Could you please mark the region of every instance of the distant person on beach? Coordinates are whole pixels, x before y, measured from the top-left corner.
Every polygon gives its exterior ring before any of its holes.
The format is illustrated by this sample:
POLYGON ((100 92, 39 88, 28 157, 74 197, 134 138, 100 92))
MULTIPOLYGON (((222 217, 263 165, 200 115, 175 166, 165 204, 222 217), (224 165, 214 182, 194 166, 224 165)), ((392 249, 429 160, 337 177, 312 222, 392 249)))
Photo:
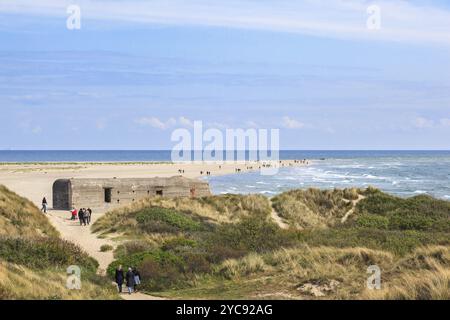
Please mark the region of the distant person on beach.
POLYGON ((115 275, 115 281, 118 287, 118 292, 121 293, 122 293, 122 287, 124 280, 124 275, 121 264, 118 268, 117 270, 116 268, 115 275))
POLYGON ((132 271, 133 271, 134 279, 134 291, 137 292, 137 288, 141 283, 141 276, 139 272, 135 266, 132 271))
POLYGON ((130 268, 129 266, 128 271, 126 274, 126 284, 128 291, 128 292, 130 295, 133 291, 135 285, 134 274, 131 267, 130 268))
POLYGON ((92 211, 89 207, 85 212, 85 220, 88 225, 89 225, 91 220, 92 211))
POLYGON ((71 212, 71 220, 76 220, 77 216, 78 213, 76 208, 73 208, 71 212))
POLYGON ((42 210, 45 214, 47 211, 47 201, 45 197, 42 199, 42 205, 41 212, 42 210))

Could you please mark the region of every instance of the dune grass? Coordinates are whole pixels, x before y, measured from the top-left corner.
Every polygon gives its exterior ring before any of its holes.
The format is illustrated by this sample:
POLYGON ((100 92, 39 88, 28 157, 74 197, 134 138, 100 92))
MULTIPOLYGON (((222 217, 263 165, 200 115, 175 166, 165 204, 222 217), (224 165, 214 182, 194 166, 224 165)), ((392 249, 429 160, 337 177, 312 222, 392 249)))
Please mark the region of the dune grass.
POLYGON ((323 228, 336 225, 352 207, 351 201, 358 199, 358 194, 362 191, 357 189, 333 190, 310 189, 303 190, 294 190, 286 192, 272 198, 273 207, 278 213, 290 226, 301 230, 309 228, 323 228))
POLYGON ((92 228, 94 232, 105 233, 135 233, 138 225, 137 216, 143 211, 151 207, 167 209, 173 209, 197 220, 215 224, 235 222, 246 216, 253 216, 257 215, 264 218, 270 214, 271 210, 270 203, 266 197, 258 195, 223 195, 221 196, 213 196, 198 198, 168 198, 156 197, 144 199, 136 202, 128 206, 116 209, 111 211, 96 221, 92 228))
POLYGON ((58 236, 58 232, 56 230, 38 208, 33 203, 9 190, 4 186, 0 184, 0 235, 11 235, 23 237, 28 237, 45 236, 54 237, 58 236))
POLYGON ((147 199, 130 207, 114 210, 93 226, 99 232, 124 232, 131 241, 120 245, 115 251, 116 261, 108 268, 111 276, 116 265, 137 266, 143 276, 143 289, 148 292, 158 291, 159 295, 178 298, 257 299, 273 298, 278 299, 393 299, 441 299, 446 297, 445 288, 449 269, 448 254, 450 238, 447 226, 450 215, 448 202, 422 196, 404 199, 391 196, 372 188, 337 190, 293 190, 272 198, 273 208, 289 223, 290 229, 282 229, 271 220, 270 200, 259 196, 212 196, 199 199, 147 199), (367 267, 375 264, 382 269, 383 288, 375 293, 366 289, 367 267), (353 213, 345 220, 341 219, 349 213, 353 213))
POLYGON ((215 267, 212 273, 197 277, 190 287, 160 292, 159 295, 175 298, 190 298, 229 299, 243 298, 258 299, 412 299, 449 299, 449 247, 420 247, 410 254, 398 260, 395 255, 379 250, 372 250, 364 248, 350 248, 338 249, 330 247, 317 247, 301 246, 296 248, 283 249, 263 254, 252 253, 242 258, 226 260, 215 267), (366 285, 368 275, 367 270, 368 265, 378 265, 382 272, 382 290, 369 290, 366 285), (306 283, 320 289, 333 282, 337 284, 333 291, 323 291, 323 296, 317 297, 310 292, 301 290, 306 283), (427 261, 427 266, 410 262, 417 259, 427 261))
POLYGON ((47 300, 74 299, 78 300, 97 299, 102 299, 109 300, 118 298, 115 288, 111 286, 109 281, 94 274, 87 274, 81 273, 81 290, 70 290, 66 288, 67 275, 64 271, 51 269, 36 269, 28 268, 24 266, 0 261, 0 300, 25 299, 47 300))

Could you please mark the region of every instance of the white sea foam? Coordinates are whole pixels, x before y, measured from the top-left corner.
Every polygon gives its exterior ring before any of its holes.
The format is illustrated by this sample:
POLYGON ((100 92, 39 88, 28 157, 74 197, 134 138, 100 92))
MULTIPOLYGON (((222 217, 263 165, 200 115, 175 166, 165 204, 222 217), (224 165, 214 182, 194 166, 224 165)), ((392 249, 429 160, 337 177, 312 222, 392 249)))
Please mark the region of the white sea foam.
POLYGON ((259 192, 261 194, 276 194, 276 192, 268 190, 264 190, 259 192))

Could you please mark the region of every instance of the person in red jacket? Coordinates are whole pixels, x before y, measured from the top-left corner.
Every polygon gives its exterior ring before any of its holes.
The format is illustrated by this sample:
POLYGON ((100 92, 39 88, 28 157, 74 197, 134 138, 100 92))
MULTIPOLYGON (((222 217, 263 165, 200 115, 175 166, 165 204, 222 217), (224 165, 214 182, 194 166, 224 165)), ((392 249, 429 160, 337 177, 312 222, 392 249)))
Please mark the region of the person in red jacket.
POLYGON ((73 208, 73 210, 71 212, 71 220, 76 220, 76 218, 78 213, 76 209, 77 208, 73 208))

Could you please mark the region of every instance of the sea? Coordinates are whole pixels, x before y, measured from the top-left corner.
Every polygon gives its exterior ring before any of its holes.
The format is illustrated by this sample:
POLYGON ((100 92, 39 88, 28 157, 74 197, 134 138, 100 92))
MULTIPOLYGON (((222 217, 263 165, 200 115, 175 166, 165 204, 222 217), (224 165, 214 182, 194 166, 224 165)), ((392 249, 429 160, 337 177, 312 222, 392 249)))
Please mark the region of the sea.
MULTIPOLYGON (((305 167, 290 167, 280 168, 276 175, 261 175, 259 171, 219 176, 204 177, 210 184, 213 194, 238 193, 242 194, 257 193, 272 196, 290 189, 314 187, 324 189, 373 186, 391 194, 406 197, 422 194, 427 194, 441 199, 450 200, 450 151, 323 151, 285 150, 280 152, 280 159, 286 160, 301 159, 310 159, 310 165, 305 167)), ((80 161, 95 162, 142 162, 153 161, 157 162, 170 161, 171 155, 171 150, 138 150, 126 151, 105 150, 99 151, 85 150, 31 151, 5 150, 0 152, 0 162, 76 162, 80 161)))

